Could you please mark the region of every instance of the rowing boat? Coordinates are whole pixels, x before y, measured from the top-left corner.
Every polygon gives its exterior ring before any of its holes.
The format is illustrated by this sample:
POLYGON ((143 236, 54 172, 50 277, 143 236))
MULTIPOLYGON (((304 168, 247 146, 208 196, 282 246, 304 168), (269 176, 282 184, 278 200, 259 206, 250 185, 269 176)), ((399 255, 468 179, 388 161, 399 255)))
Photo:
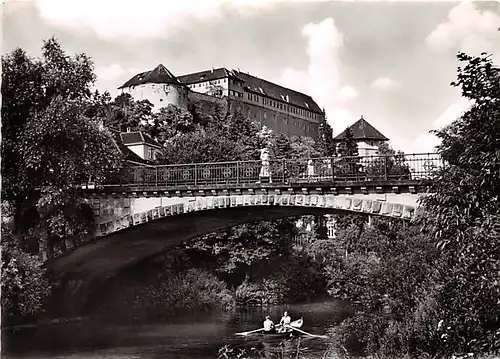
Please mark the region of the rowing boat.
MULTIPOLYGON (((291 328, 288 328, 278 325, 272 330, 268 332, 261 332, 260 334, 265 336, 268 337, 289 337, 293 335, 300 335, 300 333, 298 333, 291 328)), ((290 322, 290 327, 297 328, 301 328, 303 324, 303 318, 300 318, 300 319, 290 322)))

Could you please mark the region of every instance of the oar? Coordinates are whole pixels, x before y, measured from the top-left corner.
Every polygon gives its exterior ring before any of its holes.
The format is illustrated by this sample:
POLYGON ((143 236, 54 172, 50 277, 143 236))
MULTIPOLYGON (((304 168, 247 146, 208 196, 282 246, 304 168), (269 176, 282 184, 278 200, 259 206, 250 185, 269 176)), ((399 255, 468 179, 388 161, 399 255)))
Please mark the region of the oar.
POLYGON ((299 329, 292 326, 287 326, 289 325, 285 326, 288 327, 292 329, 307 335, 314 337, 324 338, 328 338, 327 336, 323 335, 315 335, 304 331, 299 329))
POLYGON ((265 328, 259 328, 261 329, 257 329, 252 331, 244 332, 236 333, 236 335, 240 335, 245 336, 249 334, 254 333, 261 331, 265 330, 263 329, 265 328))

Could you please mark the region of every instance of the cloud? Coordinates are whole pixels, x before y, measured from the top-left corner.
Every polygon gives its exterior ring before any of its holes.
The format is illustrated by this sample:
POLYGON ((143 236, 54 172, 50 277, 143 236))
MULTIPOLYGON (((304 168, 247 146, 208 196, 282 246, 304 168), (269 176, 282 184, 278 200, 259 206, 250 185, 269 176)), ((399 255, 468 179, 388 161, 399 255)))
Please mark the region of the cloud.
POLYGON ((431 48, 437 51, 456 50, 478 55, 481 52, 492 52, 498 45, 498 29, 500 26, 500 15, 488 10, 482 11, 477 10, 474 4, 469 2, 462 2, 451 9, 448 15, 447 21, 440 24, 430 33, 426 39, 426 44, 431 48))
MULTIPOLYGON (((436 147, 440 144, 441 140, 433 134, 427 132, 416 137, 414 141, 407 142, 397 141, 392 141, 396 148, 400 149, 407 153, 422 153, 435 152, 436 147)), ((432 130, 439 130, 450 124, 457 119, 470 107, 471 103, 462 98, 458 101, 448 106, 443 112, 434 122, 432 126, 432 130)))
POLYGON ((343 85, 340 70, 341 63, 339 55, 344 46, 344 36, 337 28, 332 18, 327 18, 317 23, 309 23, 303 27, 302 33, 307 39, 307 45, 306 52, 309 60, 307 70, 299 70, 288 68, 284 71, 279 82, 286 86, 311 95, 316 102, 325 109, 329 121, 335 132, 340 132, 355 121, 354 117, 344 105, 348 101, 358 97, 358 91, 350 85, 343 85))
POLYGON ((344 86, 340 89, 339 93, 339 97, 342 101, 346 102, 350 100, 352 100, 358 97, 359 95, 359 93, 354 87, 350 86, 344 86))
POLYGON ((126 81, 131 77, 139 72, 141 72, 134 68, 125 69, 120 65, 116 63, 107 66, 101 66, 95 68, 95 72, 97 79, 95 84, 95 88, 102 92, 107 91, 113 96, 118 95, 119 91, 117 87, 126 81))
POLYGON ((378 77, 371 85, 371 87, 375 89, 382 90, 387 90, 398 86, 398 83, 392 79, 388 77, 378 77))
MULTIPOLYGON (((93 30, 97 36, 106 39, 121 39, 125 37, 132 39, 157 38, 167 38, 186 28, 192 27, 194 21, 208 21, 222 18, 225 11, 236 12, 242 15, 251 15, 257 11, 270 9, 274 6, 286 2, 282 0, 185 0, 177 1, 155 0, 143 0, 139 2, 119 0, 35 0, 41 17, 52 24, 72 31, 93 30)), ((287 0, 287 2, 312 2, 312 0, 287 0)))
POLYGON ((115 63, 108 66, 98 67, 95 69, 95 73, 97 77, 99 80, 108 81, 112 81, 117 79, 121 76, 125 74, 127 71, 122 68, 121 65, 115 63))

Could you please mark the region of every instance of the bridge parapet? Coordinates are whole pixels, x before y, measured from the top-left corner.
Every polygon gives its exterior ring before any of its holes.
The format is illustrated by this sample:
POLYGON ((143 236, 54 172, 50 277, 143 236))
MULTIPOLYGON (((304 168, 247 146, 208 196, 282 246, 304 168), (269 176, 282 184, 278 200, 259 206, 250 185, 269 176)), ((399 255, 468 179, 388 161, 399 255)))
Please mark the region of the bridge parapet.
POLYGON ((263 182, 271 187, 283 185, 295 187, 315 185, 325 187, 360 187, 373 186, 384 187, 401 184, 416 186, 425 185, 431 179, 435 169, 444 166, 439 154, 431 153, 424 154, 388 155, 345 157, 332 157, 308 159, 288 159, 272 160, 265 163, 261 161, 242 161, 144 166, 137 166, 124 168, 120 175, 107 183, 99 184, 99 187, 123 187, 171 189, 182 188, 207 188, 211 186, 225 186, 229 188, 244 185, 256 185, 266 187, 263 182))

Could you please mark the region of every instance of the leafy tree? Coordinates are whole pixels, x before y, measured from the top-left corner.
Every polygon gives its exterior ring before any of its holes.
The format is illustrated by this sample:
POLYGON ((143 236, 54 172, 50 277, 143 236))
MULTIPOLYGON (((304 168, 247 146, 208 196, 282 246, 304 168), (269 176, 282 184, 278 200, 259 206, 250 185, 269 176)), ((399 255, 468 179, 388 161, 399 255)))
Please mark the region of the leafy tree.
POLYGON ((14 204, 12 207, 15 212, 15 219, 19 221, 25 199, 31 197, 35 186, 26 186, 26 180, 22 176, 24 158, 21 153, 26 125, 35 118, 41 116, 54 99, 60 96, 71 100, 79 98, 87 99, 91 97, 90 85, 95 79, 91 61, 85 54, 79 54, 72 58, 66 55, 57 41, 53 38, 44 42, 42 49, 42 59, 33 59, 28 56, 25 51, 19 48, 2 57, 2 198, 14 204))
POLYGON ((105 126, 116 131, 124 132, 129 129, 133 131, 142 130, 146 125, 152 127, 154 123, 154 116, 152 112, 153 105, 147 100, 136 101, 129 93, 123 93, 119 95, 112 101, 105 104, 109 114, 105 120, 105 126))
POLYGON ((240 225, 225 231, 212 233, 201 237, 187 247, 191 250, 199 253, 208 253, 215 258, 217 265, 217 271, 230 280, 232 284, 237 285, 241 283, 244 278, 254 276, 261 278, 273 272, 272 264, 285 258, 291 254, 292 243, 291 239, 295 236, 297 229, 292 221, 286 219, 274 221, 264 221, 240 225))
POLYGON ((45 271, 39 258, 23 251, 19 238, 15 236, 5 222, 2 222, 2 234, 1 238, 2 250, 1 298, 2 310, 2 318, 6 323, 13 324, 22 317, 35 316, 43 310, 44 299, 49 295, 50 287, 45 271))
POLYGON ((277 159, 290 158, 292 154, 292 148, 291 141, 289 137, 282 133, 280 133, 277 137, 275 141, 275 145, 273 149, 273 154, 275 159, 277 159))
POLYGON ((258 143, 257 141, 259 150, 260 149, 265 148, 271 148, 276 140, 276 136, 274 132, 266 126, 264 125, 257 133, 258 143))
POLYGON ((89 179, 99 182, 104 181, 117 172, 121 164, 120 155, 109 132, 105 128, 100 128, 97 122, 84 116, 85 104, 77 100, 65 100, 59 98, 54 100, 41 117, 34 119, 26 125, 21 146, 22 163, 21 184, 25 189, 31 191, 37 199, 36 207, 39 215, 38 229, 43 229, 39 234, 43 250, 49 250, 51 245, 67 237, 88 233, 92 227, 92 213, 85 209, 85 203, 78 193, 77 186, 89 179))
POLYGON ((336 153, 336 145, 333 139, 333 130, 325 117, 321 121, 318 128, 318 137, 315 142, 315 147, 321 155, 327 157, 334 156, 336 153))
POLYGON ((216 132, 212 130, 196 130, 198 131, 178 135, 166 141, 164 151, 157 160, 163 164, 199 163, 221 161, 231 161, 235 160, 236 155, 234 151, 236 147, 234 143, 221 136, 216 132))
POLYGON ((379 156, 375 157, 373 160, 369 159, 365 166, 365 173, 372 178, 404 179, 409 179, 411 174, 410 168, 406 161, 404 152, 400 151, 396 152, 390 145, 383 141, 378 147, 379 149, 379 156))
POLYGON ((497 135, 500 131, 500 71, 485 54, 475 58, 460 52, 457 59, 466 65, 458 68, 457 81, 451 85, 461 88, 463 96, 471 101, 471 106, 462 116, 446 127, 433 133, 443 141, 437 148, 446 163, 445 167, 438 170, 429 190, 430 194, 422 200, 427 213, 422 219, 424 226, 436 239, 447 267, 441 278, 443 285, 438 296, 439 314, 435 319, 445 321, 439 334, 443 339, 439 347, 448 352, 471 352, 493 350, 500 351, 500 291, 497 274, 499 269, 498 254, 500 250, 499 236, 500 220, 500 143, 497 135))
POLYGON ((357 144, 354 139, 353 134, 349 127, 345 129, 345 135, 338 145, 337 152, 340 156, 358 156, 358 148, 357 144))
POLYGON ((84 54, 68 57, 55 39, 51 38, 43 43, 42 58, 32 60, 23 50, 18 49, 2 57, 2 94, 2 129, 4 137, 2 144, 2 197, 12 212, 5 215, 12 217, 14 235, 21 240, 20 250, 41 251, 50 251, 52 243, 62 244, 61 239, 70 236, 87 234, 91 227, 92 213, 79 197, 76 187, 88 179, 105 180, 120 164, 120 155, 108 132, 102 126, 105 111, 100 105, 106 101, 106 94, 91 93, 91 86, 95 78, 91 60, 84 54))
POLYGON ((248 160, 253 159, 258 159, 260 155, 260 152, 258 148, 258 128, 249 118, 244 116, 241 112, 237 111, 234 115, 228 115, 225 120, 226 124, 222 134, 228 140, 236 145, 236 151, 240 154, 236 158, 248 160))
POLYGON ((353 137, 353 134, 350 128, 346 128, 345 132, 345 136, 340 142, 337 149, 337 153, 341 158, 335 161, 335 165, 334 172, 336 176, 341 177, 345 177, 349 179, 356 178, 362 167, 359 164, 358 151, 358 147, 353 137))
POLYGON ((290 158, 301 159, 316 158, 320 156, 320 154, 315 147, 315 143, 313 139, 309 137, 303 137, 293 136, 291 139, 291 148, 292 150, 290 158))
POLYGON ((194 132, 198 126, 195 122, 191 113, 181 107, 171 104, 166 107, 160 108, 159 112, 153 116, 153 121, 149 126, 145 126, 145 128, 153 138, 158 138, 159 143, 164 144, 171 138, 178 135, 194 132))

